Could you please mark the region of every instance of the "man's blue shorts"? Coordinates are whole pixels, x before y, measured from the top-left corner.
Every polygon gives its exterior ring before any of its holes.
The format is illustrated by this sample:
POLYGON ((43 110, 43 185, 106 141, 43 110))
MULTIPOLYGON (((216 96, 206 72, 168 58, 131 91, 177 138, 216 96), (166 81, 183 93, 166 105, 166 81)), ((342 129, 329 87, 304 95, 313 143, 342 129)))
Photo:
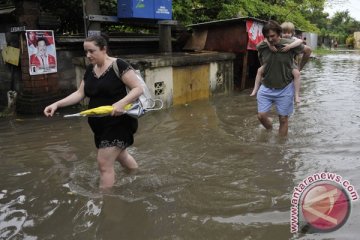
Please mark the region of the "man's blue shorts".
POLYGON ((271 110, 272 104, 275 104, 278 115, 283 116, 288 116, 292 114, 294 109, 294 86, 293 81, 284 88, 280 89, 268 88, 263 85, 261 85, 257 94, 258 112, 268 112, 271 110))

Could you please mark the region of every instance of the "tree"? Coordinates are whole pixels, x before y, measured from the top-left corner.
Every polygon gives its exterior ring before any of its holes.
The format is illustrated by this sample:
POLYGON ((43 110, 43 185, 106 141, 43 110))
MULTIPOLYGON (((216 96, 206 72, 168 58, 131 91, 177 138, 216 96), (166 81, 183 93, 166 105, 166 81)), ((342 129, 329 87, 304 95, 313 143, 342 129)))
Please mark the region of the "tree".
MULTIPOLYGON (((180 24, 185 25, 231 18, 238 17, 253 17, 265 20, 273 19, 279 22, 289 21, 293 22, 298 29, 311 32, 316 32, 323 36, 323 34, 344 38, 355 31, 359 30, 360 24, 349 16, 348 11, 336 13, 332 19, 324 10, 325 5, 336 6, 346 0, 172 0, 173 19, 178 21, 180 24)), ((67 33, 70 34, 84 33, 84 25, 82 0, 65 0, 61 1, 53 0, 39 0, 42 12, 46 12, 58 17, 61 22, 61 27, 55 31, 59 34, 67 33)), ((99 0, 101 15, 117 16, 117 0, 99 0)), ((135 30, 135 27, 124 24, 120 26, 117 24, 102 24, 102 28, 111 29, 115 29, 119 31, 125 30, 135 30)), ((13 0, 13 2, 18 2, 21 0, 13 0)))
POLYGON ((59 29, 55 29, 57 33, 66 34, 76 34, 80 32, 84 32, 83 10, 82 5, 82 0, 64 0, 60 1, 52 0, 40 0, 41 11, 44 12, 49 13, 58 17, 61 21, 61 25, 59 29))
POLYGON ((355 31, 359 29, 359 22, 358 22, 349 15, 349 11, 348 10, 340 12, 336 12, 333 17, 333 18, 330 19, 329 29, 332 33, 332 36, 338 38, 338 41, 344 43, 346 39, 349 35, 352 35, 355 31))
MULTIPOLYGON (((191 23, 198 23, 206 21, 224 19, 238 17, 253 17, 266 20, 271 19, 281 22, 286 21, 293 21, 297 27, 303 30, 310 31, 318 31, 320 30, 303 15, 307 12, 307 16, 323 10, 325 0, 245 0, 195 0, 193 1, 185 1, 188 9, 192 9, 192 11, 183 12, 181 18, 184 19, 191 20, 191 23), (191 15, 193 11, 195 15, 191 15)), ((182 3, 184 1, 173 1, 174 9, 181 9, 182 3)), ((178 11, 174 11, 174 17, 178 18, 178 11)))

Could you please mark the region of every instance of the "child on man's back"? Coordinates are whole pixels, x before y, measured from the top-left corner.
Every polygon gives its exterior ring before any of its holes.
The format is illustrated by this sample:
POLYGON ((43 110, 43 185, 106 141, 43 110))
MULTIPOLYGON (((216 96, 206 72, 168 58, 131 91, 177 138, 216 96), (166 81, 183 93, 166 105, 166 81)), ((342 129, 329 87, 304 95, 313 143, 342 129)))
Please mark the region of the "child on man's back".
MULTIPOLYGON (((278 51, 282 52, 286 52, 293 48, 294 48, 298 46, 303 43, 303 40, 299 39, 294 36, 295 34, 295 29, 294 25, 290 22, 283 22, 285 23, 281 24, 282 30, 282 38, 292 39, 295 41, 291 43, 278 50, 276 47, 269 44, 266 39, 264 40, 268 45, 271 51, 276 52, 278 51)), ((292 72, 294 79, 295 97, 295 101, 298 105, 300 102, 300 72, 297 66, 295 64, 292 72)), ((250 96, 255 96, 260 86, 260 85, 264 70, 264 66, 261 66, 258 70, 256 75, 254 88, 250 96)))

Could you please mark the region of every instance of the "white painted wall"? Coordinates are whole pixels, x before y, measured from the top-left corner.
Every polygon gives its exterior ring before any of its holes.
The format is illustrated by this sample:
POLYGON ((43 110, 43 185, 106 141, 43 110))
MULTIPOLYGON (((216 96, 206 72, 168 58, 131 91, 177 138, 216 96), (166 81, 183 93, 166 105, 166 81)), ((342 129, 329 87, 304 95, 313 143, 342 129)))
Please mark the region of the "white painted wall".
POLYGON ((155 96, 156 98, 160 98, 163 102, 164 104, 164 108, 167 108, 172 106, 173 100, 173 68, 171 67, 159 67, 161 68, 147 69, 145 71, 145 76, 144 78, 149 89, 155 96), (164 82, 164 93, 160 95, 155 95, 155 83, 157 82, 164 82))
POLYGON ((218 68, 218 64, 213 62, 214 63, 210 63, 210 72, 209 76, 210 92, 212 92, 216 90, 217 84, 217 76, 218 68))
POLYGON ((360 32, 354 32, 354 46, 357 50, 358 49, 360 48, 360 32))
POLYGON ((302 35, 304 39, 304 37, 306 37, 306 41, 308 46, 311 47, 312 50, 315 50, 317 48, 318 42, 318 35, 315 33, 304 32, 302 35))

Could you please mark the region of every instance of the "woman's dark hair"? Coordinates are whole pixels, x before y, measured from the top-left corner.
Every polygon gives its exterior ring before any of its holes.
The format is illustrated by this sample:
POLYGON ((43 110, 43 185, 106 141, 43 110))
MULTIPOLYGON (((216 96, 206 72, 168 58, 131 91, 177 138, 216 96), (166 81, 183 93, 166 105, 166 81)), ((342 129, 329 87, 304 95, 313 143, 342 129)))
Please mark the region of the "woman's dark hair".
POLYGON ((269 20, 264 26, 262 30, 263 36, 266 37, 268 35, 270 30, 275 32, 279 35, 281 34, 282 30, 282 29, 279 23, 273 20, 269 20))
POLYGON ((103 34, 99 35, 94 35, 90 36, 85 39, 85 42, 94 42, 96 46, 98 46, 102 51, 105 47, 106 48, 108 52, 108 39, 109 39, 107 35, 106 34, 103 34))

